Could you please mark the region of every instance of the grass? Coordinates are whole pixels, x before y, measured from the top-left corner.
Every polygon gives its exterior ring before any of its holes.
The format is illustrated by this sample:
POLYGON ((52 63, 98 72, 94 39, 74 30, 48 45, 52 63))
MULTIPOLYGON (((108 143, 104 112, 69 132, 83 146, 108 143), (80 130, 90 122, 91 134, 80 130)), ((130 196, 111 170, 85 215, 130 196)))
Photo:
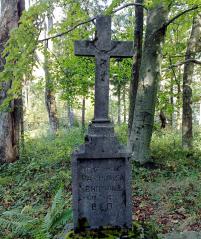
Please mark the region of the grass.
MULTIPOLYGON (((71 202, 71 167, 70 156, 74 149, 83 142, 83 135, 79 129, 74 129, 67 132, 60 132, 55 139, 48 136, 36 138, 27 138, 25 144, 25 149, 21 159, 17 162, 13 164, 0 166, 0 238, 4 239, 33 238, 41 239, 52 238, 61 231, 64 224, 72 221, 71 202)), ((154 133, 152 143, 152 157, 154 161, 154 167, 150 168, 146 168, 133 163, 133 219, 137 222, 141 223, 148 222, 161 232, 168 232, 172 230, 182 231, 185 230, 201 230, 201 185, 200 181, 201 177, 201 151, 200 147, 201 137, 198 131, 195 135, 194 148, 192 151, 186 151, 181 148, 180 134, 165 131, 154 133)), ((126 142, 127 134, 127 130, 125 126, 115 128, 119 138, 122 142, 126 142)))
MULTIPOLYGON (((74 148, 81 144, 83 141, 83 135, 77 128, 66 133, 60 132, 56 138, 46 137, 26 140, 25 149, 21 159, 13 164, 0 166, 0 238, 25 238, 29 235, 31 239, 30 233, 25 233, 25 237, 21 237, 21 230, 14 230, 15 225, 9 222, 10 218, 4 214, 7 210, 19 216, 21 214, 28 212, 32 220, 36 218, 39 225, 43 221, 51 206, 55 195, 61 187, 63 188, 64 194, 64 201, 69 203, 66 207, 71 207, 71 165, 70 156, 74 148)), ((19 219, 13 218, 14 224, 19 219)))

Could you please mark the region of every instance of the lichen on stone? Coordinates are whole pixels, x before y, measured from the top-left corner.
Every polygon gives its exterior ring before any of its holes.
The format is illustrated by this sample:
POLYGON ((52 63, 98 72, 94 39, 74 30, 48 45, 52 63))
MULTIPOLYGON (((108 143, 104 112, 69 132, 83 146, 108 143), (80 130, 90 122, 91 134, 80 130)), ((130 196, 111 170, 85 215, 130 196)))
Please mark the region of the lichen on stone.
POLYGON ((139 222, 134 222, 132 226, 132 229, 110 228, 105 228, 93 230, 89 230, 79 231, 76 232, 72 231, 68 232, 64 238, 67 239, 97 239, 101 238, 108 239, 159 239, 157 235, 158 233, 156 229, 150 224, 145 223, 141 224, 137 223, 139 222))

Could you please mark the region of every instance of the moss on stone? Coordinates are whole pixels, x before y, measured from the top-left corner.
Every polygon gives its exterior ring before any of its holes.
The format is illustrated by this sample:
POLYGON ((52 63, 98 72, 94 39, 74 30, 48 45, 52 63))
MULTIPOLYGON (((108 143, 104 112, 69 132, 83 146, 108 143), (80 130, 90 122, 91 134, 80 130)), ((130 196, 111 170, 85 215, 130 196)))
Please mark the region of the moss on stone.
POLYGON ((74 232, 75 231, 71 231, 63 238, 68 239, 97 239, 101 238, 108 239, 135 239, 158 239, 157 233, 158 235, 158 233, 155 229, 151 224, 140 224, 136 222, 134 222, 132 228, 132 229, 127 230, 129 229, 111 228, 106 228, 95 230, 89 230, 74 232))

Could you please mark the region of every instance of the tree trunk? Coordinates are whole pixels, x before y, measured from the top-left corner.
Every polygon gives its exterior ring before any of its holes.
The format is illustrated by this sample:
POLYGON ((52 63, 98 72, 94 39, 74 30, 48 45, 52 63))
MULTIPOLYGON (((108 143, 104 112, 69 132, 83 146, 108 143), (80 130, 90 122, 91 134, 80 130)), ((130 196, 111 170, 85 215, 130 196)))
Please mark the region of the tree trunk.
POLYGON ((201 127, 201 100, 199 103, 199 124, 201 127))
POLYGON ((117 94, 118 100, 117 105, 118 103, 117 107, 118 105, 118 122, 117 120, 119 126, 121 123, 121 86, 120 85, 116 86, 118 87, 117 94))
POLYGON ((163 111, 164 110, 161 110, 159 116, 161 123, 161 129, 162 129, 166 128, 167 120, 165 115, 163 111))
POLYGON ((113 108, 112 97, 110 94, 110 101, 109 99, 110 105, 110 113, 111 121, 114 122, 114 115, 113 108))
MULTIPOLYGON (((174 112, 174 98, 173 94, 174 96, 174 91, 173 87, 174 83, 173 82, 173 77, 177 83, 177 78, 176 73, 173 67, 172 68, 172 73, 173 75, 170 80, 170 103, 172 107, 172 111, 170 117, 170 122, 171 128, 173 128, 174 112)), ((173 64, 172 61, 171 57, 169 57, 169 62, 171 66, 173 64)))
MULTIPOLYGON (((50 73, 49 72, 49 63, 47 54, 48 50, 48 40, 45 44, 45 48, 44 65, 45 79, 46 83, 45 88, 45 101, 48 114, 50 130, 51 134, 55 135, 58 129, 59 124, 57 116, 57 110, 53 84, 50 73)), ((45 34, 47 37, 47 32, 49 32, 53 26, 53 20, 51 16, 48 16, 48 26, 46 30, 46 34, 45 34)))
POLYGON ((177 82, 177 121, 176 119, 177 123, 177 130, 180 130, 181 128, 182 119, 181 121, 182 114, 181 109, 181 79, 180 81, 181 77, 181 67, 179 67, 178 72, 179 72, 179 76, 177 82))
POLYGON ((170 103, 172 107, 172 111, 170 115, 170 124, 171 128, 173 128, 173 124, 174 116, 173 118, 174 114, 174 103, 173 92, 173 88, 172 77, 171 79, 170 94, 170 103))
POLYGON ((69 105, 68 107, 68 112, 69 126, 71 129, 74 125, 74 114, 73 110, 69 105))
MULTIPOLYGON (((17 143, 17 144, 21 143, 21 147, 24 148, 24 111, 23 94, 23 86, 21 83, 21 94, 14 102, 15 108, 14 112, 16 121, 16 135, 18 136, 17 143)), ((22 14, 22 13, 25 9, 25 0, 18 0, 18 11, 19 19, 22 14)))
MULTIPOLYGON (((8 162, 12 162, 16 161, 19 157, 19 145, 21 126, 23 108, 22 107, 22 97, 12 101, 10 105, 10 110, 5 110, 0 113, 0 163, 8 162)), ((24 10, 25 4, 24 0, 1 0, 0 31, 0 71, 3 71, 5 62, 5 59, 3 59, 2 54, 4 48, 2 44, 5 44, 9 39, 9 35, 12 29, 17 28, 19 20, 23 10, 24 10)), ((9 81, 0 84, 1 89, 0 94, 0 106, 7 97, 7 91, 11 88, 12 84, 12 79, 9 81)))
MULTIPOLYGON (((130 135, 133 121, 133 117, 137 92, 138 85, 139 79, 139 75, 141 62, 142 52, 143 30, 144 12, 144 11, 142 7, 135 7, 135 22, 134 41, 134 53, 133 60, 132 75, 130 85, 130 89, 129 102, 130 100, 129 111, 128 130, 129 135, 130 135)), ((140 4, 144 4, 144 0, 136 0, 135 2, 140 4)))
POLYGON ((124 85, 123 88, 123 111, 124 119, 124 123, 126 123, 127 116, 126 103, 126 85, 124 85))
POLYGON ((85 115, 86 109, 85 104, 86 106, 85 97, 83 97, 82 106, 82 129, 85 129, 85 115))
POLYGON ((164 26, 167 21, 168 9, 163 3, 159 2, 156 6, 148 11, 146 32, 141 64, 138 90, 137 94, 132 127, 129 144, 130 148, 132 151, 132 159, 139 161, 142 165, 150 160, 150 144, 151 140, 154 121, 155 106, 159 80, 160 80, 161 56, 162 44, 164 41, 166 29, 164 26))
POLYGON ((183 85, 183 105, 182 126, 182 144, 184 148, 191 148, 192 146, 193 135, 192 128, 192 89, 191 87, 194 69, 194 64, 193 62, 189 62, 190 59, 195 59, 195 53, 197 49, 201 33, 201 14, 198 14, 194 19, 191 34, 188 42, 185 60, 188 61, 184 66, 183 85))

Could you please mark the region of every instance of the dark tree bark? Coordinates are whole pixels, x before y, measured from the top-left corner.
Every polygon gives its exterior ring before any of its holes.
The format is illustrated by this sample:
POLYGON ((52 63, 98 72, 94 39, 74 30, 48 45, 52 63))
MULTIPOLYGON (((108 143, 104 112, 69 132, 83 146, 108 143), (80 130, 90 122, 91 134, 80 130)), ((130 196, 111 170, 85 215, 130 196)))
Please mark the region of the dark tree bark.
MULTIPOLYGON (((23 110, 22 99, 20 96, 18 99, 14 100, 10 103, 10 109, 0 112, 0 163, 8 162, 12 162, 16 161, 19 157, 19 146, 21 127, 22 120, 23 114, 22 115, 23 110)), ((12 29, 17 28, 20 17, 24 8, 25 4, 24 0, 1 0, 0 30, 0 71, 3 71, 5 62, 5 59, 1 56, 4 49, 4 45, 9 39, 9 35, 12 29)), ((0 94, 0 106, 7 97, 7 91, 11 88, 12 84, 12 78, 8 81, 0 84, 1 89, 0 94)))
MULTIPOLYGON (((51 134, 55 135, 58 129, 59 124, 57 116, 57 112, 56 101, 55 96, 53 83, 51 77, 49 70, 49 63, 47 55, 48 47, 48 41, 46 41, 45 46, 45 58, 44 62, 45 80, 46 84, 45 85, 45 101, 48 114, 50 130, 51 134)), ((46 36, 48 31, 49 32, 52 29, 53 25, 53 20, 51 16, 48 16, 48 25, 46 31, 46 36)))
MULTIPOLYGON (((130 136, 133 121, 133 117, 134 113, 137 91, 139 79, 139 75, 141 63, 142 53, 143 32, 143 30, 144 12, 143 7, 135 7, 135 22, 134 41, 134 54, 133 58, 132 75, 130 85, 130 89, 129 102, 130 100, 129 111, 128 130, 130 136)), ((144 4, 144 0, 136 0, 135 2, 140 4, 144 4)))
MULTIPOLYGON (((24 148, 24 112, 23 95, 22 91, 23 86, 21 84, 21 94, 14 102, 15 108, 14 113, 14 117, 16 120, 16 135, 18 136, 17 143, 17 144, 21 143, 21 147, 24 148)), ((25 9, 25 0, 18 0, 18 6, 17 4, 18 12, 18 16, 20 17, 25 9)))
POLYGON ((170 117, 170 126, 173 127, 173 123, 174 117, 173 118, 174 112, 174 105, 173 90, 173 86, 172 79, 171 79, 170 94, 170 103, 172 107, 172 111, 170 117))
POLYGON ((177 120, 176 118, 177 122, 177 129, 180 130, 181 128, 182 119, 180 118, 182 118, 181 105, 182 101, 181 103, 182 99, 181 101, 181 75, 182 75, 181 71, 181 67, 179 67, 178 72, 179 72, 179 76, 177 82, 176 80, 177 88, 177 120))
POLYGON ((126 86, 124 83, 123 90, 123 109, 124 123, 126 123, 127 116, 126 101, 126 86))
POLYGON ((159 116, 159 117, 161 121, 161 129, 164 129, 166 127, 167 121, 166 117, 163 111, 161 109, 159 116))
POLYGON ((163 2, 157 2, 159 3, 148 11, 146 32, 141 64, 139 82, 135 105, 134 115, 133 120, 132 128, 129 141, 130 147, 133 153, 132 156, 133 160, 139 161, 142 165, 143 164, 151 160, 150 157, 150 145, 152 134, 153 129, 155 108, 157 92, 158 88, 158 83, 161 77, 160 72, 162 56, 162 46, 164 41, 166 30, 166 26, 169 9, 163 2))
POLYGON ((119 126, 121 123, 121 86, 119 82, 119 86, 118 84, 117 89, 118 87, 117 91, 117 95, 118 101, 117 102, 118 114, 118 118, 117 121, 119 126))
POLYGON ((86 102, 85 97, 83 97, 82 104, 82 129, 85 129, 85 118, 86 106, 86 102))
MULTIPOLYGON (((173 86, 173 80, 174 78, 177 83, 177 78, 174 68, 170 69, 172 70, 172 74, 173 76, 171 77, 170 84, 170 103, 173 109, 171 114, 170 117, 170 124, 172 128, 173 126, 173 120, 174 116, 173 118, 174 112, 174 100, 173 93, 174 95, 173 86)), ((170 65, 172 65, 172 61, 171 57, 169 57, 169 61, 170 65)))
POLYGON ((191 148, 192 146, 193 137, 192 126, 192 89, 191 87, 194 70, 194 65, 193 61, 188 61, 195 59, 195 53, 198 47, 199 42, 201 33, 201 14, 199 13, 194 19, 191 34, 188 42, 185 60, 187 63, 186 62, 184 66, 183 85, 183 105, 182 126, 182 144, 184 148, 191 148))

